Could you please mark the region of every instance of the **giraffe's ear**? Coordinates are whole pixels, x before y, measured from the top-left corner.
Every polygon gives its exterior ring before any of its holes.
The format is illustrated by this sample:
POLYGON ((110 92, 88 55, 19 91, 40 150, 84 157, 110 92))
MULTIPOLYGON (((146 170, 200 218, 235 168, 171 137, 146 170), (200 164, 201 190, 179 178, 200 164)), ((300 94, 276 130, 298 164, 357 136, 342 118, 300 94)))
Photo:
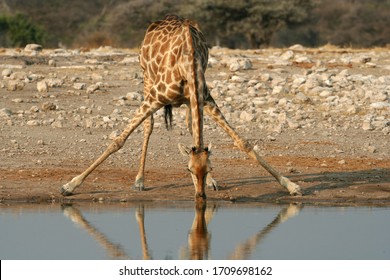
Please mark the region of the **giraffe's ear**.
POLYGON ((188 147, 183 144, 179 143, 178 146, 179 149, 182 155, 187 156, 190 154, 191 150, 192 149, 188 147))

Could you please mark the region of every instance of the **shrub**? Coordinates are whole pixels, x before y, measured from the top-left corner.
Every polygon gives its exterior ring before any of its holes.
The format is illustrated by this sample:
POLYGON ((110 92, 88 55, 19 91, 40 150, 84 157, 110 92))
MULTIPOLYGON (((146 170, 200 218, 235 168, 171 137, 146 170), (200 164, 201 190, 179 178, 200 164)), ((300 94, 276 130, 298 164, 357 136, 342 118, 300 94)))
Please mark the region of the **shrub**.
POLYGON ((36 25, 32 22, 25 16, 21 14, 17 14, 12 16, 5 16, 7 15, 0 16, 0 45, 7 47, 21 47, 27 44, 31 43, 44 44, 46 35, 43 29, 36 25))

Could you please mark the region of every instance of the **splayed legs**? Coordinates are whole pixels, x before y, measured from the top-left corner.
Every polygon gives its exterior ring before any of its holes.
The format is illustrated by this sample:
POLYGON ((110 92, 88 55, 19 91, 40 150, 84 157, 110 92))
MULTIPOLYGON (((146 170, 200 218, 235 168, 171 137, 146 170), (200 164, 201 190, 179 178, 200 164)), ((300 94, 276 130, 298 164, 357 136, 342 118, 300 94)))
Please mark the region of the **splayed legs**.
POLYGON ((144 102, 137 111, 135 115, 132 119, 128 125, 120 135, 113 140, 113 141, 100 157, 87 168, 84 172, 79 175, 75 177, 69 182, 62 186, 61 193, 66 196, 71 195, 76 188, 80 186, 88 175, 106 159, 112 154, 122 148, 125 142, 130 135, 144 120, 150 116, 155 112, 163 106, 157 103, 151 105, 144 102))
POLYGON ((229 135, 240 149, 248 154, 252 158, 254 159, 274 177, 279 183, 279 184, 287 189, 291 195, 302 195, 301 191, 300 186, 292 182, 287 178, 283 176, 254 151, 252 146, 245 139, 238 135, 236 131, 229 125, 222 113, 210 95, 204 107, 206 113, 229 135))

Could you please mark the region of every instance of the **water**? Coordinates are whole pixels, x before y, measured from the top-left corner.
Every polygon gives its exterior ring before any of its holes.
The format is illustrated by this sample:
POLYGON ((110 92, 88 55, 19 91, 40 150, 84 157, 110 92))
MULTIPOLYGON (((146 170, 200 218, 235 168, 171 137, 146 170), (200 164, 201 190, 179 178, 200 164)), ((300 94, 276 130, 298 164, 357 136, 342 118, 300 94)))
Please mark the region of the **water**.
POLYGON ((288 205, 216 205, 209 203, 206 209, 202 208, 195 209, 193 204, 176 204, 169 205, 147 204, 143 205, 87 206, 60 206, 56 205, 24 206, 0 206, 0 259, 165 259, 354 259, 390 259, 390 208, 382 207, 320 207, 288 205))

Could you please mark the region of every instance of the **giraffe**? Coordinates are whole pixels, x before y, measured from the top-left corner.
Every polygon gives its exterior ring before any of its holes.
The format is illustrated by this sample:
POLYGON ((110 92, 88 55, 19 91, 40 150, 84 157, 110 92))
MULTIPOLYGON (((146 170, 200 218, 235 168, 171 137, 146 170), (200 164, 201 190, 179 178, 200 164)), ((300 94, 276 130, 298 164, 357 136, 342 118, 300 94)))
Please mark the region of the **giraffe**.
POLYGON ((179 147, 183 154, 189 157, 188 169, 191 174, 195 189, 195 202, 206 202, 205 187, 207 183, 216 186, 216 182, 210 175, 211 168, 209 159, 210 151, 208 147, 204 147, 203 138, 203 118, 204 112, 210 116, 233 140, 238 147, 261 165, 284 187, 293 195, 302 195, 300 187, 279 173, 254 151, 253 147, 229 125, 210 93, 205 80, 205 73, 208 61, 208 48, 204 37, 197 23, 174 15, 169 15, 162 20, 152 23, 147 30, 140 51, 140 65, 144 72, 144 99, 131 120, 120 135, 116 137, 103 153, 83 172, 61 187, 61 193, 66 196, 72 195, 74 190, 82 184, 86 177, 106 159, 112 154, 122 148, 126 140, 139 125, 144 121, 144 140, 140 168, 133 187, 142 190, 143 186, 145 161, 149 138, 153 129, 153 114, 163 107, 168 108, 180 106, 184 104, 188 106, 187 124, 192 135, 193 143, 193 148, 179 147))

